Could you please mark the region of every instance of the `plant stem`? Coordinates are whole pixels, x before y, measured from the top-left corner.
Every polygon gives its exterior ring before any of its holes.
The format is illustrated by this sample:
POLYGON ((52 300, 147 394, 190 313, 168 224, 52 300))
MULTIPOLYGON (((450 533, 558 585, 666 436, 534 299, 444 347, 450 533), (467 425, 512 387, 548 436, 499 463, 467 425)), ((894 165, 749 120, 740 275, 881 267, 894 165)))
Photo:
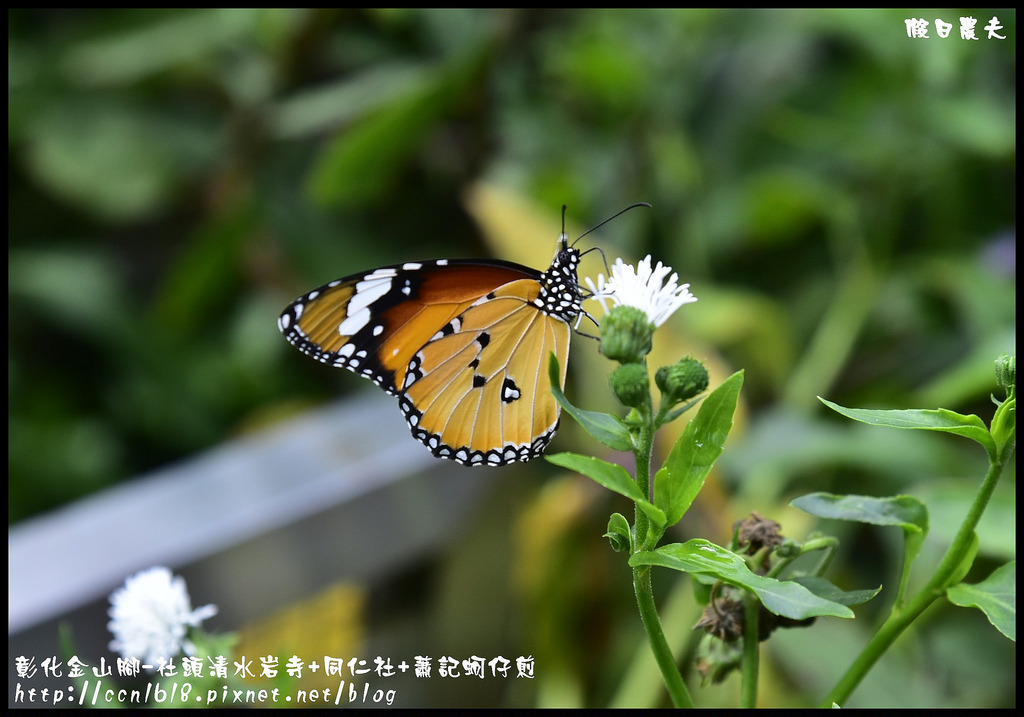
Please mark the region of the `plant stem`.
POLYGON ((744 624, 741 691, 740 698, 740 708, 756 708, 759 669, 759 623, 760 603, 757 597, 751 593, 745 591, 744 598, 744 624))
POLYGON ((827 708, 834 704, 842 706, 869 671, 905 629, 917 619, 935 600, 944 595, 948 582, 961 565, 972 545, 975 529, 992 495, 1004 467, 1002 462, 992 461, 983 483, 965 519, 951 545, 931 578, 921 590, 901 608, 895 607, 861 653, 822 703, 822 707, 827 708))
POLYGON ((662 630, 653 595, 650 566, 640 566, 633 569, 634 590, 642 621, 646 630, 649 643, 673 703, 676 707, 693 708, 693 703, 662 630))
MULTIPOLYGON (((650 566, 638 566, 633 569, 634 591, 638 607, 651 649, 673 703, 677 707, 694 708, 693 703, 663 632, 653 595, 650 566)), ((647 410, 637 446, 634 451, 636 458, 636 481, 643 494, 651 498, 650 465, 653 448, 654 428, 651 412, 647 410)), ((635 532, 634 547, 636 552, 654 548, 648 545, 648 518, 638 506, 635 512, 635 532)))
MULTIPOLYGON (((645 420, 640 435, 638 444, 634 450, 636 465, 635 478, 641 493, 650 500, 652 498, 650 482, 650 465, 653 448, 653 427, 648 413, 644 416, 645 420)), ((635 548, 637 552, 647 550, 649 521, 647 515, 637 506, 635 510, 635 548)))

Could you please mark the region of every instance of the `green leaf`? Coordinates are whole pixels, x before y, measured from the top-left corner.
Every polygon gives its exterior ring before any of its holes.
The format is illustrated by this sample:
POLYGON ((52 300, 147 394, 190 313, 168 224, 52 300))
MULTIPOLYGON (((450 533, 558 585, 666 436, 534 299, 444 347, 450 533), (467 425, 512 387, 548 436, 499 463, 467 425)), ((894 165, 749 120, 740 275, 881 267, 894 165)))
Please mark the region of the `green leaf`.
POLYGON ((993 417, 991 432, 996 448, 996 454, 1001 462, 1008 460, 1015 447, 1015 387, 1012 397, 1008 398, 999 405, 993 417))
POLYGON ((135 83, 159 73, 168 73, 175 69, 201 66, 217 53, 244 46, 256 35, 266 33, 268 29, 301 21, 296 16, 301 10, 274 11, 231 8, 202 8, 163 16, 158 14, 148 21, 143 16, 141 21, 70 47, 62 61, 63 68, 75 81, 88 86, 116 86, 135 83))
POLYGON ((198 174, 215 159, 219 147, 216 132, 209 126, 184 116, 164 115, 138 103, 113 96, 102 102, 90 96, 74 95, 55 103, 37 117, 28 130, 26 166, 41 187, 101 217, 116 222, 138 221, 173 204, 182 183, 198 174))
POLYGON ((549 361, 549 373, 552 394, 565 411, 577 421, 587 433, 607 447, 617 451, 630 451, 634 446, 628 429, 621 424, 615 417, 607 414, 580 409, 570 403, 560 388, 561 382, 557 358, 552 351, 549 361))
POLYGON ((276 138, 291 140, 334 130, 341 124, 351 122, 409 96, 430 81, 430 74, 436 70, 422 63, 414 63, 396 59, 371 64, 356 73, 342 75, 336 80, 317 84, 286 96, 270 110, 268 118, 269 128, 276 138))
POLYGON ((792 578, 793 582, 800 584, 819 597, 847 606, 852 606, 862 604, 874 598, 881 590, 882 586, 872 590, 843 591, 826 579, 819 576, 806 575, 792 578))
POLYGON ((238 291, 238 285, 228 279, 255 230, 258 212, 250 201, 244 200, 224 206, 219 214, 212 214, 189 235, 180 239, 181 246, 174 260, 166 266, 163 283, 155 301, 151 317, 152 327, 162 334, 169 334, 179 340, 193 332, 207 320, 209 307, 229 302, 233 294, 238 291))
POLYGON ((908 583, 912 564, 919 554, 929 527, 927 507, 914 496, 897 496, 882 498, 854 495, 837 495, 820 492, 802 496, 791 501, 790 505, 816 516, 882 526, 896 526, 902 528, 904 536, 904 555, 902 575, 897 593, 896 604, 901 606, 903 596, 908 583))
POLYGON ((692 408, 702 400, 698 397, 677 408, 672 410, 663 417, 658 420, 657 427, 670 423, 676 420, 684 413, 692 408))
POLYGON ((962 558, 945 582, 943 587, 954 586, 964 579, 973 565, 978 553, 979 545, 979 539, 977 533, 972 531, 967 549, 962 558))
POLYGON ((433 77, 426 78, 422 85, 339 133, 324 152, 309 178, 309 190, 313 197, 325 205, 357 205, 378 199, 388 190, 431 131, 449 115, 478 77, 486 53, 475 51, 449 65, 439 67, 433 77))
POLYGON ((897 526, 917 532, 928 533, 928 518, 926 506, 914 497, 901 495, 885 498, 855 495, 837 495, 821 492, 798 497, 789 504, 815 516, 883 526, 897 526))
POLYGON ((731 376, 705 398, 696 416, 690 421, 673 447, 663 466, 656 474, 654 490, 655 504, 665 512, 667 525, 673 525, 680 520, 703 486, 707 476, 721 453, 733 423, 733 417, 744 375, 742 370, 731 376))
POLYGON ((781 581, 752 573, 739 555, 703 539, 693 539, 683 544, 666 545, 654 551, 637 553, 629 560, 630 566, 648 565, 665 567, 689 573, 710 575, 722 581, 755 593, 765 608, 775 614, 798 620, 819 616, 854 617, 853 612, 847 606, 817 596, 805 587, 794 581, 781 581))
POLYGON ((608 537, 614 550, 618 552, 627 551, 632 551, 632 535, 628 521, 621 513, 613 513, 609 519, 607 531, 603 537, 608 537))
POLYGON ((983 611, 991 623, 1008 638, 1015 641, 1015 560, 995 570, 989 577, 977 584, 960 584, 947 589, 947 598, 954 604, 965 607, 977 607, 983 611))
POLYGON ((885 410, 845 408, 818 396, 818 399, 835 411, 852 419, 872 425, 909 429, 930 430, 951 433, 969 438, 981 444, 994 460, 996 453, 995 442, 982 420, 975 415, 966 416, 946 409, 925 409, 885 410))
POLYGON ((651 520, 654 527, 663 528, 665 524, 665 516, 663 512, 648 501, 630 474, 621 466, 592 457, 571 453, 562 453, 544 457, 551 463, 581 473, 609 489, 633 500, 651 520))
POLYGON ((189 638, 193 645, 195 655, 202 658, 222 655, 233 654, 239 640, 238 634, 233 632, 210 634, 201 630, 193 629, 189 631, 189 638))

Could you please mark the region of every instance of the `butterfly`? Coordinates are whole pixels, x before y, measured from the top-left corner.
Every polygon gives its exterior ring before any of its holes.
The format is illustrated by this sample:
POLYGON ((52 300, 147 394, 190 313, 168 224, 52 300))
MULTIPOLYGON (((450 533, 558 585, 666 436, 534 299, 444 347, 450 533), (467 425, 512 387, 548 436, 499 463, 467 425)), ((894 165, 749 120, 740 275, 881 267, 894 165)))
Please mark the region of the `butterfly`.
POLYGON ((362 375, 396 398, 414 437, 436 456, 468 465, 498 466, 538 457, 551 441, 559 425, 560 408, 550 390, 547 367, 552 352, 563 369, 567 363, 571 333, 586 314, 577 272, 582 253, 569 242, 563 227, 554 258, 544 271, 501 260, 442 259, 401 263, 338 279, 296 298, 279 316, 278 327, 291 344, 312 359, 362 375))

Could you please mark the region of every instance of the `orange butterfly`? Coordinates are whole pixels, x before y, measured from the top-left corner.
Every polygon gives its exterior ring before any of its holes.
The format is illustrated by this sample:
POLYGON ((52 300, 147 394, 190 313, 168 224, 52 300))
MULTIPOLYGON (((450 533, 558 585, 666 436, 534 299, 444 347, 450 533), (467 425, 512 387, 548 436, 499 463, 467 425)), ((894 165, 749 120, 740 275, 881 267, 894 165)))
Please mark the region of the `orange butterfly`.
POLYGON ((572 324, 585 314, 577 272, 581 253, 569 243, 563 229, 552 265, 542 272, 510 262, 442 259, 393 265, 335 280, 294 300, 282 313, 277 324, 288 341, 311 358, 361 375, 396 397, 414 436, 436 456, 468 465, 498 465, 533 459, 544 451, 558 427, 560 408, 551 393, 547 371, 549 353, 554 353, 564 371, 568 357, 572 324))

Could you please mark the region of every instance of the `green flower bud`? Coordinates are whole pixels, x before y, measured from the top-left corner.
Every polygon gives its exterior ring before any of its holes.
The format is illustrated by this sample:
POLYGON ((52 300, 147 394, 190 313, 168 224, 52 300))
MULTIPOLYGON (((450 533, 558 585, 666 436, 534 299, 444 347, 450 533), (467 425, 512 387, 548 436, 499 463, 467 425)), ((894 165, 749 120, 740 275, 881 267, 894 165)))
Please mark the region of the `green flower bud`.
POLYGON ((1015 368, 1015 356, 1003 354, 996 362, 996 376, 998 385, 1005 391, 1005 400, 1000 401, 993 396, 993 401, 998 405, 991 422, 990 431, 996 445, 996 450, 1000 460, 1006 460, 1015 448, 1015 417, 1016 413, 1015 368))
POLYGON ((1015 387, 1015 356, 1011 356, 1007 354, 1003 354, 995 363, 995 370, 997 383, 1004 391, 1007 396, 1010 396, 1011 389, 1015 387))
POLYGON ((655 327, 642 310, 630 306, 620 305, 612 308, 601 321, 601 351, 609 358, 623 364, 638 363, 649 353, 652 347, 652 338, 655 327))
POLYGON ((709 382, 708 372, 699 361, 691 357, 685 357, 676 364, 670 367, 662 367, 656 372, 655 379, 657 386, 661 390, 664 399, 672 403, 677 403, 695 397, 707 389, 709 382))
POLYGON ((621 403, 626 406, 635 408, 644 405, 650 399, 648 371, 643 364, 635 363, 625 363, 616 368, 609 377, 609 384, 613 392, 621 403))

